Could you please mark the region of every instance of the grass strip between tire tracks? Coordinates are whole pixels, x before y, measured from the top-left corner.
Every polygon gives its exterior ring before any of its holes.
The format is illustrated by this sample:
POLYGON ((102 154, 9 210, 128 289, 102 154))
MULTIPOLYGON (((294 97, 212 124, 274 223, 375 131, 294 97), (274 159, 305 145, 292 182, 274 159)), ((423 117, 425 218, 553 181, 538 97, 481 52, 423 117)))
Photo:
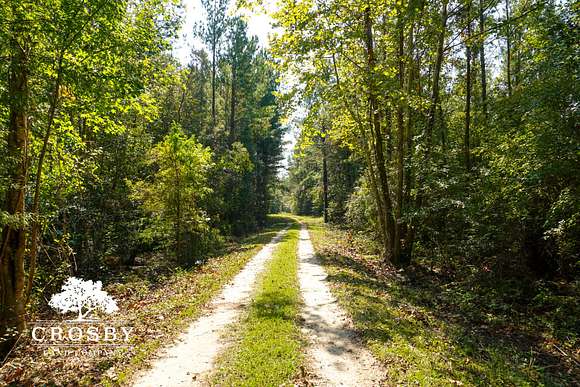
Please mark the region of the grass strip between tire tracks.
POLYGON ((278 386, 288 384, 296 377, 303 359, 301 350, 302 344, 297 320, 301 301, 297 273, 298 268, 297 251, 299 224, 294 224, 280 242, 274 252, 271 260, 258 280, 254 298, 248 309, 247 314, 235 328, 236 343, 218 358, 216 371, 212 377, 212 384, 231 386, 278 386))

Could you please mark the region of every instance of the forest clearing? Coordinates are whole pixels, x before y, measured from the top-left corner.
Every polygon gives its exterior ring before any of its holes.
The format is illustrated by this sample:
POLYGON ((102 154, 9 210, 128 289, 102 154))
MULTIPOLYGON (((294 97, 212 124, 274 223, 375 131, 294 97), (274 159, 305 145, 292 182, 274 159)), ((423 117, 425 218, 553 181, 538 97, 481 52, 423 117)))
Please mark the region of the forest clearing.
POLYGON ((0 3, 0 380, 0 385, 214 386, 569 386, 580 385, 580 247, 579 4, 568 0, 237 0, 6 0, 0 3))

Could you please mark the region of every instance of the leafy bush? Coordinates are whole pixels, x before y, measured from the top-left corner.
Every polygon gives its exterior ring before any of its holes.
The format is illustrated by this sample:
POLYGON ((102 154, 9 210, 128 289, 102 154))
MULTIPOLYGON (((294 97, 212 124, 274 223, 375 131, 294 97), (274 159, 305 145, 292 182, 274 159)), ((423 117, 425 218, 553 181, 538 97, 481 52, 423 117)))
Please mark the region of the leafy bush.
POLYGON ((377 217, 376 206, 374 203, 374 199, 370 191, 368 180, 365 175, 362 175, 359 182, 350 196, 346 205, 346 212, 345 216, 349 226, 356 230, 375 230, 376 228, 377 217))

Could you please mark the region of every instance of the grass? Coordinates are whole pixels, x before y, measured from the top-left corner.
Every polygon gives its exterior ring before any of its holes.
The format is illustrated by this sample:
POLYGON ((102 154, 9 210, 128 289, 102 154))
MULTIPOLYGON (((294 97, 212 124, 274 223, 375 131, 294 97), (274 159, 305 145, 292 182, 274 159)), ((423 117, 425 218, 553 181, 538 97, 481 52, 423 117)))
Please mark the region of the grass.
POLYGON ((273 216, 271 220, 271 226, 259 233, 244 239, 230 252, 211 258, 203 265, 187 270, 177 270, 154 284, 141 279, 107 286, 107 290, 117 299, 122 318, 134 327, 133 341, 130 349, 104 358, 86 359, 80 360, 73 358, 46 358, 32 346, 23 344, 0 371, 0 385, 3 381, 15 385, 31 384, 46 385, 102 385, 111 386, 128 384, 133 374, 138 370, 146 366, 147 362, 160 347, 169 344, 186 326, 203 312, 205 306, 246 264, 259 250, 273 238, 277 231, 288 225, 289 219, 282 216, 273 216))
MULTIPOLYGON (((386 369, 386 385, 411 385, 434 386, 461 385, 500 386, 573 385, 578 383, 578 368, 574 366, 573 359, 557 356, 546 347, 550 340, 545 340, 534 323, 534 316, 526 316, 527 320, 516 320, 514 311, 505 303, 499 308, 486 304, 488 300, 480 296, 475 283, 437 282, 434 278, 401 273, 385 267, 367 245, 368 239, 355 237, 347 231, 324 226, 319 218, 300 218, 308 224, 313 244, 327 272, 332 291, 353 319, 356 328, 369 348, 386 369)), ((564 343, 558 342, 569 355, 575 352, 564 343)))
POLYGON ((300 333, 297 322, 300 303, 300 294, 297 276, 297 258, 298 226, 294 225, 280 243, 263 273, 259 279, 254 298, 245 317, 239 325, 235 327, 237 342, 218 358, 216 371, 212 377, 213 384, 224 386, 269 386, 292 385, 292 380, 296 377, 302 361, 300 333))

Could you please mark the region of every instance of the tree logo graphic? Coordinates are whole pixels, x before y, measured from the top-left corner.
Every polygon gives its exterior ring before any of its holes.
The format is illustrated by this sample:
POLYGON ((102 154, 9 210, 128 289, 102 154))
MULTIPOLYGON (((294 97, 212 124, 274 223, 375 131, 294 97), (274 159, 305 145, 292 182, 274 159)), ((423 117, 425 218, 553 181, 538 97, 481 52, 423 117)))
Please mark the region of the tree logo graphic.
POLYGON ((71 277, 66 280, 62 287, 62 292, 52 295, 49 305, 61 313, 64 314, 71 312, 78 313, 77 318, 73 321, 87 321, 87 316, 94 311, 100 311, 109 314, 116 312, 118 309, 116 302, 106 291, 102 290, 102 285, 101 281, 83 280, 75 277, 71 277))

